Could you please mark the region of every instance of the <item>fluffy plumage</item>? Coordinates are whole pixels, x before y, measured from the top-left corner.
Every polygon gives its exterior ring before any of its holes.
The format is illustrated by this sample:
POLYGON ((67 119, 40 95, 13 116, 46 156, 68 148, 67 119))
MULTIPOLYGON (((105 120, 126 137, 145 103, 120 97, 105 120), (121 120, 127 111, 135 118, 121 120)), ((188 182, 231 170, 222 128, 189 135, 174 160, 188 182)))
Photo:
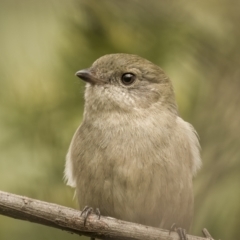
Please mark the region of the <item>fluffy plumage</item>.
POLYGON ((68 151, 65 170, 65 175, 68 185, 75 187, 80 209, 86 205, 96 208, 100 208, 101 214, 125 220, 168 229, 174 223, 189 230, 193 213, 193 203, 192 178, 200 167, 201 161, 199 154, 199 142, 193 127, 178 116, 172 84, 161 68, 138 56, 126 54, 111 54, 102 57, 95 61, 89 69, 79 72, 79 77, 86 81, 84 118, 82 123, 74 135, 68 151), (126 85, 122 82, 123 73, 131 73, 135 79, 132 84, 126 85))

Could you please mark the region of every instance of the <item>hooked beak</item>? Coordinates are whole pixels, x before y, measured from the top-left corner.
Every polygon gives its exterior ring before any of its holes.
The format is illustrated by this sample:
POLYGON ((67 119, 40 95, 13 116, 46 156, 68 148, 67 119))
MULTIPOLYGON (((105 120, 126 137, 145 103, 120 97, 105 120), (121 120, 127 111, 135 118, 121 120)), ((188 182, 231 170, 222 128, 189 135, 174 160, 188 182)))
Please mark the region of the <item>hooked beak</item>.
POLYGON ((106 83, 104 81, 97 78, 93 75, 89 69, 85 69, 81 70, 77 72, 76 73, 75 75, 80 78, 84 81, 89 83, 93 85, 98 84, 102 84, 106 83))

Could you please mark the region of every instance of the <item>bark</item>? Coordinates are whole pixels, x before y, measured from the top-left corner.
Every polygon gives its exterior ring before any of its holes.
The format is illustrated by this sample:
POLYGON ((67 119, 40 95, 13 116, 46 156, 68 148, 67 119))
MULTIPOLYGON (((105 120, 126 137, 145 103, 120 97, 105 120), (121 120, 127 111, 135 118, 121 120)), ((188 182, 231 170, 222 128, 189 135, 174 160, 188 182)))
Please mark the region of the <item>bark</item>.
MULTIPOLYGON (((102 216, 98 220, 98 216, 94 214, 90 214, 86 221, 86 225, 84 227, 84 216, 80 216, 81 212, 77 210, 55 204, 33 199, 26 197, 0 191, 0 214, 14 218, 32 222, 56 228, 80 235, 82 235, 104 239, 134 240, 178 240, 179 238, 178 234, 174 232, 169 233, 169 231, 142 225, 102 216)), ((207 238, 192 236, 188 235, 188 240, 202 240, 207 238)))

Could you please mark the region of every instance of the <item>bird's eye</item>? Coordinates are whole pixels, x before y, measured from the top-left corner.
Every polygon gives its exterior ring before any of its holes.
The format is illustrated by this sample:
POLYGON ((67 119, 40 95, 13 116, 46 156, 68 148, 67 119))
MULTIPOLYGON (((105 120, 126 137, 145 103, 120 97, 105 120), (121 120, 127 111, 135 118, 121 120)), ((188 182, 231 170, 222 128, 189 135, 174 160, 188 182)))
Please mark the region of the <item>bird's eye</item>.
POLYGON ((130 85, 135 82, 136 76, 134 74, 130 73, 124 73, 121 78, 122 83, 125 85, 130 85))

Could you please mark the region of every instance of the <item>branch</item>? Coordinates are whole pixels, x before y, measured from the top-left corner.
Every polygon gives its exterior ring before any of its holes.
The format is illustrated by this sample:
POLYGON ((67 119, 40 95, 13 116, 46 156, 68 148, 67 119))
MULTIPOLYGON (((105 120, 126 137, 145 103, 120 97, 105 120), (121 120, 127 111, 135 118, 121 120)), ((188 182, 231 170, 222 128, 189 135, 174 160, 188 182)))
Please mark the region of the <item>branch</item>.
MULTIPOLYGON (((169 231, 133 223, 120 220, 113 218, 101 216, 100 221, 95 214, 90 214, 87 220, 86 226, 84 226, 84 217, 80 216, 81 212, 70 208, 59 205, 33 199, 21 196, 0 191, 0 214, 14 218, 28 221, 52 227, 56 228, 80 235, 84 235, 104 239, 112 238, 122 240, 158 240, 179 240, 179 235, 172 231, 169 236, 169 231)), ((206 240, 206 238, 192 236, 188 235, 188 240, 206 240)))

